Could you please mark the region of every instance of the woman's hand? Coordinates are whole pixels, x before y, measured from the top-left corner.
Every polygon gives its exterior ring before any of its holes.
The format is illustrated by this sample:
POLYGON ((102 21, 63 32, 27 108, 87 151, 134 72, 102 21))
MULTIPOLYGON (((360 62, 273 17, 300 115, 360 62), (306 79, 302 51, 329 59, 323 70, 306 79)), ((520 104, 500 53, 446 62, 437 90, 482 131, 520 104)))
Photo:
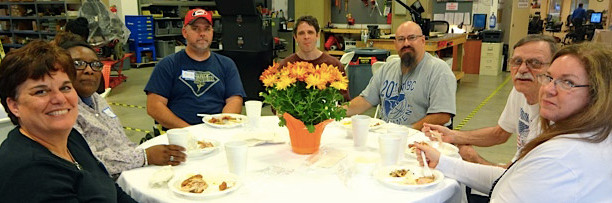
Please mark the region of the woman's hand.
POLYGON ((176 145, 156 145, 146 149, 147 159, 150 165, 171 165, 175 166, 186 160, 186 154, 182 152, 186 150, 186 149, 180 146, 176 145))
POLYGON ((414 144, 417 149, 416 153, 417 155, 417 159, 422 167, 423 166, 424 166, 423 160, 421 157, 421 152, 422 150, 425 154, 426 158, 428 161, 428 166, 433 169, 438 165, 440 156, 440 152, 434 148, 428 145, 416 143, 416 141, 414 144))
POLYGON ((455 143, 456 131, 448 129, 448 128, 443 126, 424 123, 424 127, 421 130, 426 136, 433 140, 434 137, 431 132, 432 131, 440 133, 442 136, 441 135, 442 140, 441 141, 449 143, 455 143))

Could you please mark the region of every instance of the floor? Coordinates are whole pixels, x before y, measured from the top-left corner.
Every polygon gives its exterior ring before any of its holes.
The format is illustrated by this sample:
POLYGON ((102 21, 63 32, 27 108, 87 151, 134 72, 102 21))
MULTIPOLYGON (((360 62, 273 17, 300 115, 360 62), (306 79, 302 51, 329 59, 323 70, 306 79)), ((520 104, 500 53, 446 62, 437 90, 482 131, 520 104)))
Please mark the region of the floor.
MULTIPOLYGON (((497 76, 483 76, 472 74, 468 74, 459 82, 457 94, 457 114, 454 119, 454 127, 463 130, 469 130, 496 125, 499 116, 503 110, 507 96, 512 87, 511 81, 504 83, 510 74, 508 72, 504 72, 497 76), (482 102, 488 98, 487 102, 482 102)), ((154 67, 143 67, 139 68, 132 68, 123 72, 128 76, 127 81, 116 87, 108 94, 107 99, 115 113, 119 116, 125 128, 125 132, 132 141, 137 142, 148 132, 152 130, 153 126, 153 120, 147 115, 145 107, 146 103, 146 97, 143 91, 144 86, 148 80, 154 67)), ((500 163, 508 162, 514 154, 516 150, 515 138, 511 137, 507 143, 492 147, 476 149, 483 157, 493 162, 500 163)), ((269 106, 262 109, 262 115, 272 115, 269 106)), ((374 112, 374 108, 365 113, 373 116, 374 112)))

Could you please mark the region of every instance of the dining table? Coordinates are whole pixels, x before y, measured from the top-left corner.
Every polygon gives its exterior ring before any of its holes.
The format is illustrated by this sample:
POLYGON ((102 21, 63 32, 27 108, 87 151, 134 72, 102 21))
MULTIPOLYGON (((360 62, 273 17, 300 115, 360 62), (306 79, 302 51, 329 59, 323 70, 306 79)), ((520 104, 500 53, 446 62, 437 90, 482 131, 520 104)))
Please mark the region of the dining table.
MULTIPOLYGON (((279 118, 275 116, 261 116, 257 128, 247 124, 226 128, 220 128, 204 123, 184 128, 197 140, 212 140, 219 145, 209 153, 196 157, 188 156, 186 161, 177 166, 147 166, 123 171, 117 180, 117 184, 128 194, 139 202, 313 202, 466 202, 465 188, 455 180, 447 177, 432 186, 401 189, 389 187, 372 175, 372 170, 356 170, 355 157, 380 157, 378 147, 378 137, 394 124, 384 124, 375 129, 370 129, 366 147, 356 148, 350 135, 351 130, 337 121, 328 124, 322 134, 319 151, 312 154, 297 154, 292 151, 287 128, 279 126, 279 118), (223 144, 232 141, 240 141, 249 142, 246 172, 239 179, 240 187, 228 193, 212 197, 188 198, 170 190, 168 184, 152 186, 151 181, 156 172, 170 167, 174 175, 194 171, 205 171, 228 172, 228 162, 223 144)), ((140 144, 139 149, 161 144, 168 144, 168 137, 164 134, 140 144)), ((398 165, 406 164, 419 165, 414 157, 401 156, 398 165)), ((409 129, 408 138, 425 137, 420 131, 409 129)), ((380 168, 380 162, 376 162, 375 168, 380 168)))

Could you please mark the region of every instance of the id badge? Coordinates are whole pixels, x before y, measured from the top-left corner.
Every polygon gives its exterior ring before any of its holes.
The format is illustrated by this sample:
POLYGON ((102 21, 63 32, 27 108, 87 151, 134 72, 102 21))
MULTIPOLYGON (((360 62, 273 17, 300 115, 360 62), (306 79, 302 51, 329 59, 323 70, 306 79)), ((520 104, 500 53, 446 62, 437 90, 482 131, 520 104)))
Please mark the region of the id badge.
POLYGON ((195 80, 195 71, 191 70, 183 70, 181 76, 184 80, 188 80, 193 81, 195 80))

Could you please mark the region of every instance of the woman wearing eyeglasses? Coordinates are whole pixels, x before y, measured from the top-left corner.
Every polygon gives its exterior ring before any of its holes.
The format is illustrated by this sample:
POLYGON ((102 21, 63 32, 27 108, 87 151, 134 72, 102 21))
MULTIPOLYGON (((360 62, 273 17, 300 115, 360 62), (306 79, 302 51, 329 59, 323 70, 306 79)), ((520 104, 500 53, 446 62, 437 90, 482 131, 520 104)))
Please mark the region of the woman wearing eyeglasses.
POLYGON ((19 49, 9 52, 0 65, 0 100, 15 127, 9 134, 0 147, 0 202, 135 202, 115 184, 103 166, 94 156, 83 138, 73 127, 78 114, 77 102, 78 98, 72 83, 75 79, 75 72, 70 56, 63 50, 44 41, 36 40, 19 49))
MULTIPOLYGON (((612 161, 612 89, 612 51, 605 47, 587 43, 564 47, 556 53, 548 70, 537 77, 542 85, 539 91, 541 126, 542 133, 527 144, 522 150, 518 159, 505 172, 502 168, 474 164, 444 156, 434 149, 424 145, 416 145, 419 149, 424 151, 428 160, 428 165, 442 171, 446 175, 480 191, 490 191, 491 202, 610 202, 612 198, 612 169, 609 165, 612 161)), ((426 127, 436 131, 440 126, 428 125, 426 127)))
POLYGON ((106 101, 96 91, 99 85, 103 67, 103 63, 99 59, 92 48, 86 43, 68 33, 63 33, 55 37, 55 42, 61 47, 67 50, 70 54, 74 61, 74 66, 76 70, 76 78, 73 84, 76 91, 80 99, 78 104, 79 110, 77 121, 74 128, 84 136, 94 154, 102 161, 111 175, 115 178, 123 171, 147 165, 177 165, 184 161, 186 156, 183 152, 185 148, 175 145, 158 145, 145 149, 136 149, 137 145, 129 140, 125 134, 119 119, 113 112, 106 101))

